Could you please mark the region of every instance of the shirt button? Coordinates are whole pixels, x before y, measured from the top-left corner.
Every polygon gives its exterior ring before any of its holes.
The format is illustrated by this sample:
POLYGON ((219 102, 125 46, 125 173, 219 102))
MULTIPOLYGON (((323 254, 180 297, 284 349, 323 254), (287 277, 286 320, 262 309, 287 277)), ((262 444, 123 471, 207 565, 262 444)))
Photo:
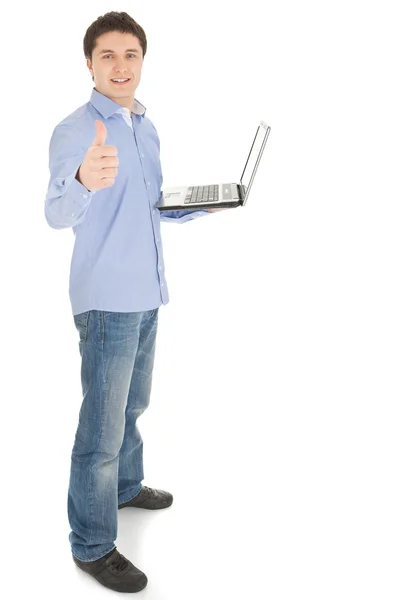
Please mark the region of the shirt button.
POLYGON ((150 182, 148 180, 147 184, 148 182, 148 186, 150 186, 150 182))
POLYGON ((75 212, 74 214, 73 212, 71 216, 75 216, 75 212))
POLYGON ((82 196, 85 200, 87 197, 87 195, 86 194, 82 194, 82 196))
POLYGON ((144 157, 144 154, 142 152, 141 156, 144 157))

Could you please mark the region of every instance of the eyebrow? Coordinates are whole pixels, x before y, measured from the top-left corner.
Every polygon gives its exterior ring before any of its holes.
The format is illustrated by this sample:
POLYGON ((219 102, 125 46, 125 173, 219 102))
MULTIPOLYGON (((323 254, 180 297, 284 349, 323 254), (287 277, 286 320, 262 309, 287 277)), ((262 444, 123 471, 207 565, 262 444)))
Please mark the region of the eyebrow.
MULTIPOLYGON (((99 54, 112 53, 114 53, 114 51, 110 49, 104 49, 99 52, 99 54)), ((139 52, 138 49, 127 49, 126 52, 134 52, 138 53, 139 52)))

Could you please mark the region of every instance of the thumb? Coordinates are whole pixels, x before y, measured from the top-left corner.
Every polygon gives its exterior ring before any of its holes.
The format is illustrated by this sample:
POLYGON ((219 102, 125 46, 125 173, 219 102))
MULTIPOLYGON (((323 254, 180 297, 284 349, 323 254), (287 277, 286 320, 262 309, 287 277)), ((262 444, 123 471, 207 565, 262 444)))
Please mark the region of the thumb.
POLYGON ((107 134, 107 129, 105 125, 102 121, 96 119, 95 123, 96 131, 96 135, 92 145, 95 145, 100 146, 105 144, 105 142, 107 134))

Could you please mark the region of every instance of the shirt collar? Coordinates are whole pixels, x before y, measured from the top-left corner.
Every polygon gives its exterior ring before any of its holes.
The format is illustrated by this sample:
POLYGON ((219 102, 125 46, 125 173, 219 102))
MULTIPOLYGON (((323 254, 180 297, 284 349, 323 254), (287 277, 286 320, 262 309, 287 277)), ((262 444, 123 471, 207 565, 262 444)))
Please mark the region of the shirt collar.
MULTIPOLYGON (((108 118, 113 114, 117 112, 129 114, 129 118, 131 115, 131 111, 127 107, 123 107, 95 89, 93 87, 90 102, 106 120, 108 118)), ((144 117, 147 108, 134 98, 133 112, 139 116, 144 117)))

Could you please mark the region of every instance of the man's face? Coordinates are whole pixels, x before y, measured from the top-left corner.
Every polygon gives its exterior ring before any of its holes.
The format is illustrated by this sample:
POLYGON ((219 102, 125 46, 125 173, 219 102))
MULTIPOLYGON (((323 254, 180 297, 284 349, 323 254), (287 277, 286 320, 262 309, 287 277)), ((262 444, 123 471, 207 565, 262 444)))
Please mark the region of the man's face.
POLYGON ((96 90, 123 106, 131 107, 136 89, 140 82, 143 59, 143 52, 138 38, 129 33, 123 33, 116 31, 106 33, 98 37, 92 55, 92 62, 87 58, 87 65, 94 80, 96 90), (123 84, 114 83, 112 79, 130 78, 128 82, 123 84))

